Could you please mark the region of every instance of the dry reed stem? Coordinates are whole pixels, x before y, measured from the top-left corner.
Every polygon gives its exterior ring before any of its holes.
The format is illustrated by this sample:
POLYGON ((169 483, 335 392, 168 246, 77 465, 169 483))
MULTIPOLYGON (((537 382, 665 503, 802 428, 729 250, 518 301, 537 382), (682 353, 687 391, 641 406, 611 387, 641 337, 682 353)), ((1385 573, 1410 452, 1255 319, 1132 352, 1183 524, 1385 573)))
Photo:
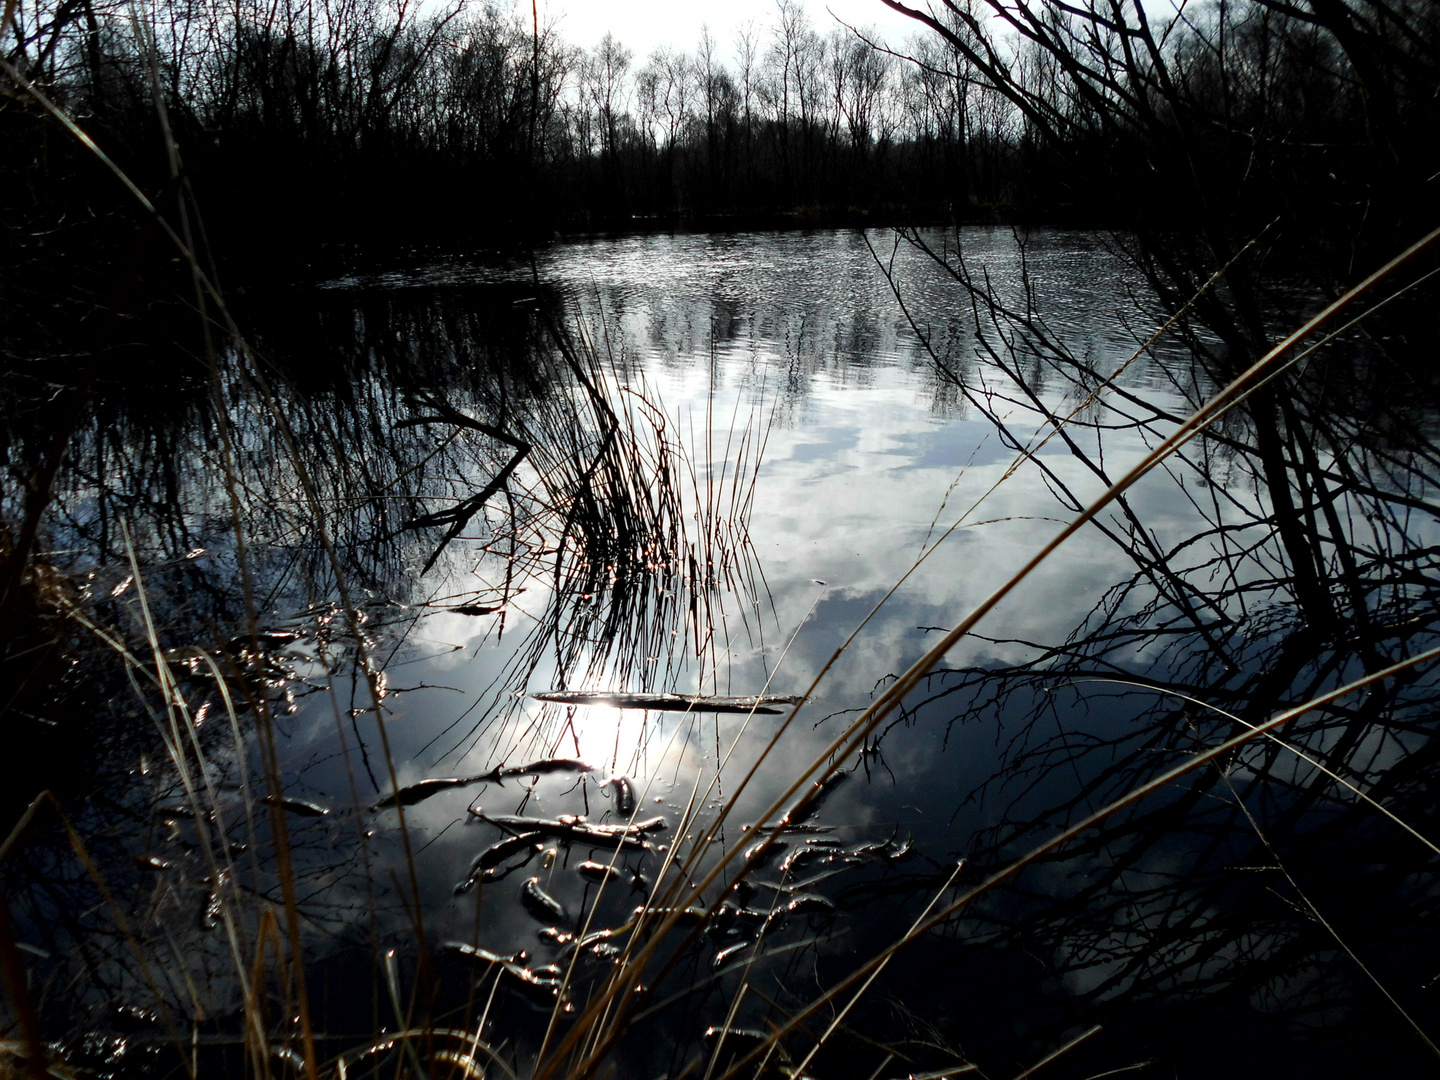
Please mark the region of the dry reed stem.
POLYGON ((1013 1080, 1025 1080, 1045 1066, 1051 1063, 1102 1030, 1101 1025, 1096 1024, 1073 1038, 1016 1076, 1013 1080))

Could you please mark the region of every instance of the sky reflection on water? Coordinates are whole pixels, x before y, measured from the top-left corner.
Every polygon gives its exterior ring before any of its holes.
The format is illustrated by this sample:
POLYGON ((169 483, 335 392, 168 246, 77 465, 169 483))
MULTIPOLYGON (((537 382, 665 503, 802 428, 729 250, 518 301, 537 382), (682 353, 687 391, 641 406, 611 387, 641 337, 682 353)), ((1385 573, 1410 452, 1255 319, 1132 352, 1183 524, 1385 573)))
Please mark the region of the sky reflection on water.
MULTIPOLYGON (((790 778, 795 763, 822 751, 847 710, 855 710, 1000 583, 1068 519, 1040 476, 1023 467, 1001 482, 1016 457, 934 370, 859 232, 797 235, 649 236, 555 245, 537 259, 539 280, 568 297, 579 330, 655 392, 701 473, 729 477, 725 449, 733 417, 758 416, 766 437, 747 529, 763 587, 756 595, 725 596, 722 647, 714 669, 687 659, 679 689, 800 693, 893 585, 910 575, 825 680, 779 757, 767 763, 735 822, 751 821, 790 778), (916 568, 916 561, 963 515, 965 522, 916 568)), ((503 669, 505 650, 463 616, 431 615, 410 640, 411 662, 393 673, 391 686, 437 686, 392 696, 388 726, 403 784, 428 775, 462 774, 549 754, 575 754, 657 788, 672 816, 737 732, 740 721, 579 708, 571 721, 554 707, 511 703, 511 720, 489 729, 474 707, 503 669)), ((826 809, 826 820, 847 828, 920 831, 924 850, 943 862, 965 847, 976 820, 956 813, 958 801, 990 772, 990 733, 959 735, 942 755, 943 729, 924 724, 888 745, 870 778, 843 787, 826 809)), ((1052 233, 1030 238, 1029 282, 1053 332, 1103 370, 1121 367, 1136 347, 1126 322, 1137 320, 1128 271, 1092 235, 1052 233)), ((1038 642, 1061 641, 1127 569, 1112 543, 1097 534, 1081 534, 1043 567, 984 627, 991 637, 1038 642)), ((531 797, 493 789, 437 798, 411 812, 420 836, 438 838, 423 857, 442 879, 452 879, 474 832, 453 825, 472 797, 498 813, 525 803, 537 813, 580 812, 580 790, 546 780, 531 797)), ((972 330, 957 290, 913 251, 893 251, 907 303, 943 334, 939 349, 971 367, 972 330)), ((337 291, 438 292, 463 306, 467 294, 530 271, 451 263, 331 285, 337 291)), ((1019 253, 1009 230, 966 230, 966 252, 1005 290, 1021 288, 1019 253)), ((1191 527, 1193 510, 1163 475, 1132 497, 1156 533, 1180 535, 1191 527)), ((1053 441, 1040 450, 1075 492, 1096 494, 1102 486, 1053 441)), ((1148 357, 1127 370, 1124 385, 1182 413, 1185 403, 1163 390, 1148 357)), ((1033 649, 972 639, 954 652, 959 662, 1018 661, 1033 649)), ((1118 471, 1147 449, 1138 434, 1106 435, 1105 464, 1118 471)), ((540 613, 548 601, 544 581, 532 581, 514 608, 540 613)), ((744 738, 719 787, 734 784, 758 741, 744 738)), ((458 556, 433 593, 453 593, 464 584, 458 556)), ((339 788, 321 769, 305 776, 319 791, 339 788)), ((1011 392, 1003 376, 981 372, 993 395, 1011 392)), ((892 255, 888 233, 868 237, 882 258, 892 255)), ((531 674, 528 690, 549 689, 544 665, 531 674)))

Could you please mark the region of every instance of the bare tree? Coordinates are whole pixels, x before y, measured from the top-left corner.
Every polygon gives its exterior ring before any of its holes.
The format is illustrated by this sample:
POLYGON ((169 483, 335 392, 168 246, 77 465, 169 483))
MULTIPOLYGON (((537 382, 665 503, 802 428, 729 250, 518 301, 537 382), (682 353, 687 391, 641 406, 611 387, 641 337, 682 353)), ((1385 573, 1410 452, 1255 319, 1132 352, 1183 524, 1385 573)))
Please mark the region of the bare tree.
POLYGON ((625 110, 627 98, 626 78, 634 55, 608 32, 587 58, 582 71, 582 81, 585 94, 597 114, 602 138, 601 154, 613 161, 619 145, 620 116, 625 110))

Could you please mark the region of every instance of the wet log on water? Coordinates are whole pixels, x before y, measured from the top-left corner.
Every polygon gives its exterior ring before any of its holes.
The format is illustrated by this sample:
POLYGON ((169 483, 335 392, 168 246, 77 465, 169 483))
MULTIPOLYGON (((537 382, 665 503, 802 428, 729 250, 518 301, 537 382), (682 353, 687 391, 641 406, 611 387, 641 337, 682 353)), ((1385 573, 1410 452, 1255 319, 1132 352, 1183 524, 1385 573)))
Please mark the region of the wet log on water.
POLYGON ((658 816, 628 824, 597 824, 588 822, 582 817, 562 815, 557 819, 545 819, 514 815, 486 815, 482 808, 471 806, 468 812, 480 820, 496 825, 510 834, 532 833, 570 843, 627 850, 651 850, 651 845, 643 839, 645 834, 665 830, 668 826, 664 818, 658 816))
POLYGON ((505 875, 497 872, 497 868, 512 857, 522 853, 527 855, 520 865, 527 863, 543 849, 543 843, 538 842, 543 834, 537 832, 521 832, 510 835, 480 853, 473 861, 467 878, 457 884, 454 891, 457 895, 466 892, 478 882, 494 880, 505 875))
POLYGON ((369 809, 373 811, 400 806, 411 806, 443 791, 486 782, 502 784, 508 778, 574 773, 585 774, 596 771, 595 767, 576 759, 556 758, 536 761, 520 766, 501 766, 484 773, 465 777, 427 778, 391 793, 372 804, 369 809))
POLYGON ((311 817, 321 817, 326 816, 330 813, 329 809, 317 803, 307 800, 289 797, 279 797, 271 795, 264 797, 261 801, 268 805, 277 806, 286 811, 300 816, 311 817))
POLYGON ((447 942, 441 947, 474 963, 496 966, 508 977, 507 983, 540 1005, 557 1004, 565 1012, 570 1012, 574 1006, 562 996, 563 982, 561 972, 553 966, 532 969, 523 964, 528 955, 523 951, 510 956, 503 956, 482 948, 459 942, 447 942))
POLYGON ((603 706, 621 709, 643 709, 651 711, 689 711, 693 712, 781 714, 784 708, 796 705, 801 699, 796 696, 727 696, 645 693, 624 693, 589 691, 547 691, 530 694, 532 698, 549 703, 591 706, 603 706))
POLYGON ((412 784, 378 800, 369 807, 372 812, 389 807, 412 806, 440 792, 479 782, 476 777, 448 777, 446 778, 428 778, 412 784))
POLYGON ((618 878, 624 876, 624 871, 616 866, 589 860, 585 860, 578 865, 577 869, 580 875, 593 882, 602 883, 613 878, 618 878))

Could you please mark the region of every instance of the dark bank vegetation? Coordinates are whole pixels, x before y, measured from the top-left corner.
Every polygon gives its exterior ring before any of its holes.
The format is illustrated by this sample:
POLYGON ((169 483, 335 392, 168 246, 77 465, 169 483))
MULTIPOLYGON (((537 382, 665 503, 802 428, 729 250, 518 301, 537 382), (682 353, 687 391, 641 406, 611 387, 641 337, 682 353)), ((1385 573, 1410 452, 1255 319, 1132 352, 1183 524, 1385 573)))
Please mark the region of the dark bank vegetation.
MULTIPOLYGON (((1346 290, 1434 229, 1436 19, 1433 5, 1254 2, 1188 8, 1163 24, 1122 5, 945 5, 899 59, 842 30, 822 36, 790 5, 723 64, 714 43, 636 63, 613 40, 585 54, 503 11, 336 5, 11 7, 1 120, 7 134, 4 282, 3 720, 12 758, 0 962, 11 1010, 7 1061, 109 1074, 601 1076, 613 1066, 651 1075, 1016 1075, 1061 1051, 1056 1076, 1174 1070, 1278 1072, 1419 1074, 1439 1024, 1422 982, 1440 968, 1428 923, 1436 889, 1433 655, 1436 636, 1434 234, 1356 296, 1346 290), (565 329, 559 300, 538 286, 497 293, 492 306, 404 303, 381 292, 335 309, 306 293, 290 318, 219 290, 213 262, 241 257, 253 296, 260 257, 317 243, 397 243, 662 214, 711 217, 857 207, 967 217, 1002 206, 1017 214, 1107 221, 1165 315, 1167 390, 1203 416, 1182 444, 1183 420, 1050 332, 1044 281, 994 282, 968 262, 963 229, 942 247, 902 230, 951 274, 973 349, 933 363, 1079 525, 1100 529, 1135 568, 1064 642, 995 642, 1032 659, 946 669, 938 646, 805 761, 741 843, 724 830, 741 793, 698 788, 668 828, 467 809, 487 839, 460 891, 476 901, 474 941, 440 942, 403 813, 441 788, 402 782, 379 719, 396 690, 384 663, 422 615, 440 609, 511 634, 515 589, 549 587, 554 594, 485 699, 444 738, 472 747, 502 727, 532 671, 668 694, 686 657, 718 657, 719 595, 761 596, 744 528, 764 427, 737 425, 728 482, 714 484, 626 360, 565 329), (971 798, 995 809, 990 829, 923 861, 889 829, 841 844, 813 819, 844 768, 871 767, 918 722, 962 729, 1000 718, 1001 767, 971 798), (486 885, 592 844, 581 872, 615 890, 572 926, 545 926, 558 963, 486 949, 480 933, 486 885), (323 701, 349 751, 350 798, 327 805, 286 789, 285 718, 307 696, 323 701), (1147 518, 1102 440, 1140 430, 1206 525, 1173 537, 1147 518), (152 217, 40 101, 76 120, 154 203, 152 217), (857 949, 785 966, 832 932, 853 934, 857 949), (438 560, 458 584, 452 594, 421 590, 413 571, 438 560), (727 995, 707 1043, 697 997, 723 986, 727 995), (1059 443, 1095 498, 1036 447, 1059 443), (1295 342, 1284 336, 1338 295, 1347 297, 1295 342), (919 960, 895 942, 926 934, 919 960)), ((519 760, 589 775, 585 763, 558 756, 577 692, 560 685, 519 760)), ((973 632, 984 609, 941 628, 946 646, 973 632)), ((568 914, 530 879, 527 910, 568 914)), ((780 753, 795 716, 767 729, 780 753)), ((923 340, 933 313, 909 310, 923 340)))

